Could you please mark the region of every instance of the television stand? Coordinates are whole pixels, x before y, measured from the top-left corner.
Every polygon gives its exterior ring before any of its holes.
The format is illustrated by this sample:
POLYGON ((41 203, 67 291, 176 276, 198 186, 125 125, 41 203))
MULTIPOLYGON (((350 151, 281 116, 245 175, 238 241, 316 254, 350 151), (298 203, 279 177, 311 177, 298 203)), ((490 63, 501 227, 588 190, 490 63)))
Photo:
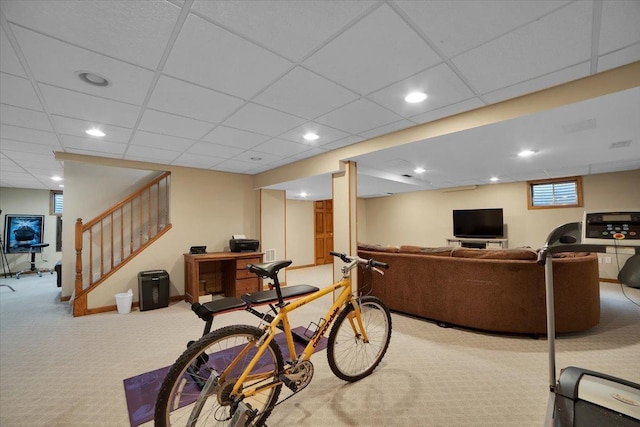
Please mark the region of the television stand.
POLYGON ((502 249, 507 248, 507 243, 508 239, 499 239, 467 238, 463 238, 454 237, 446 239, 448 246, 454 246, 471 248, 492 249, 502 249))

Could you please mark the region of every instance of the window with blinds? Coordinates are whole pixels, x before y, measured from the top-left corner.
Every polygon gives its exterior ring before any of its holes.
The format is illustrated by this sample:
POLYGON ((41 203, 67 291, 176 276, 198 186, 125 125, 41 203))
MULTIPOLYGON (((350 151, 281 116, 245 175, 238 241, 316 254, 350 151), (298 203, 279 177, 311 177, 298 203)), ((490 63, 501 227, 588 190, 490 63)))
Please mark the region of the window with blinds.
POLYGON ((571 207, 582 207, 582 192, 581 177, 572 177, 570 178, 553 179, 530 181, 528 183, 528 209, 558 208, 571 207))
POLYGON ((50 194, 51 195, 50 200, 50 215, 62 215, 63 211, 63 193, 60 191, 51 191, 50 194))

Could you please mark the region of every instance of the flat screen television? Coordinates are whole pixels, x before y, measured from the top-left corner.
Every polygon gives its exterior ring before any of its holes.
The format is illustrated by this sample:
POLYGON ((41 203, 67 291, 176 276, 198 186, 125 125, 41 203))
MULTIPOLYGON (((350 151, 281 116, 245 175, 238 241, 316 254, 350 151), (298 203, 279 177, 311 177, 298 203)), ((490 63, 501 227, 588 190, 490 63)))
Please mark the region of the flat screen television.
POLYGON ((477 209, 453 210, 453 233, 455 237, 462 238, 497 238, 502 237, 504 233, 503 226, 503 208, 493 208, 491 209, 477 209))

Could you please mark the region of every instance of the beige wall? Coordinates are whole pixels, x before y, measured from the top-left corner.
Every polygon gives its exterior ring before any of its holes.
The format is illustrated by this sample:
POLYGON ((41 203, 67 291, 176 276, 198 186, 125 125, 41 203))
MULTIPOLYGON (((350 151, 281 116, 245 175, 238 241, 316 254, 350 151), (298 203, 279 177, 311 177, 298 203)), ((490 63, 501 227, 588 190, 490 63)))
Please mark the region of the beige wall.
MULTIPOLYGON (((38 254, 36 256, 37 267, 52 269, 56 263, 61 259, 61 253, 56 251, 56 215, 49 215, 50 210, 50 190, 19 189, 2 187, 0 190, 0 207, 2 210, 2 214, 0 218, 0 223, 2 227, 2 235, 3 243, 5 243, 5 218, 6 214, 44 215, 44 230, 43 243, 49 243, 49 246, 42 249, 42 255, 38 254)), ((6 254, 6 256, 11 272, 15 273, 26 269, 30 269, 30 255, 26 254, 6 254)))
MULTIPOLYGON (((184 295, 184 271, 183 254, 193 245, 206 245, 208 251, 221 251, 225 249, 232 234, 244 234, 248 237, 258 236, 257 192, 252 189, 252 176, 187 168, 165 166, 171 173, 171 195, 170 214, 172 229, 160 239, 109 278, 105 283, 88 295, 88 309, 115 305, 114 293, 124 292, 131 288, 134 292, 134 301, 138 300, 137 274, 141 271, 156 269, 166 269, 170 276, 170 295, 184 295)), ((128 162, 112 162, 108 165, 83 163, 66 160, 65 165, 65 218, 73 218, 66 223, 75 222, 75 217, 88 220, 123 197, 106 197, 108 190, 117 182, 114 178, 114 168, 130 166, 128 162)), ((74 288, 75 255, 73 227, 66 226, 63 233, 63 296, 70 296, 74 288)), ((114 192, 120 194, 127 182, 119 184, 114 192)), ((149 169, 155 169, 154 165, 149 164, 149 169)), ((143 170, 142 175, 149 174, 143 170)))
MULTIPOLYGON (((640 209, 640 170, 583 176, 584 208, 527 210, 527 183, 511 183, 480 186, 473 190, 446 192, 435 190, 400 194, 389 197, 369 199, 364 200, 364 212, 359 215, 366 221, 366 239, 360 238, 361 242, 387 245, 399 245, 444 246, 446 237, 452 237, 452 209, 490 208, 499 207, 504 208, 504 219, 509 247, 529 246, 535 248, 541 247, 551 230, 564 223, 581 221, 584 210, 595 209, 618 209, 625 208, 640 209)), ((614 259, 611 265, 601 264, 601 278, 617 278, 617 267, 614 259)), ((620 256, 621 267, 628 257, 620 256)))
MULTIPOLYGON (((267 251, 271 250, 275 251, 274 258, 272 261, 285 259, 286 255, 286 231, 285 227, 286 217, 286 192, 282 190, 270 190, 262 189, 260 192, 260 218, 261 228, 260 243, 262 251, 265 252, 265 261, 269 260, 267 251)), ((280 270, 278 275, 278 279, 281 283, 286 281, 285 270, 280 270)))
POLYGON ((297 200, 286 200, 286 258, 293 260, 292 267, 296 267, 314 265, 314 203, 311 201, 297 200))

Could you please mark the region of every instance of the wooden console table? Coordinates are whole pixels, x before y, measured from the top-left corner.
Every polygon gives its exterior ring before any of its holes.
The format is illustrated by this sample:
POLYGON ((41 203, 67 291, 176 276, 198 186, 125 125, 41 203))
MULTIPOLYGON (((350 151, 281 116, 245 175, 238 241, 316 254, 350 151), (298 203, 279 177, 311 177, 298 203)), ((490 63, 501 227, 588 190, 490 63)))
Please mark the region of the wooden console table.
POLYGON ((246 293, 261 290, 261 279, 246 270, 246 265, 252 263, 261 263, 264 255, 259 252, 214 252, 203 254, 184 254, 185 270, 185 295, 188 302, 197 302, 200 296, 219 293, 229 297, 238 297, 246 293))

